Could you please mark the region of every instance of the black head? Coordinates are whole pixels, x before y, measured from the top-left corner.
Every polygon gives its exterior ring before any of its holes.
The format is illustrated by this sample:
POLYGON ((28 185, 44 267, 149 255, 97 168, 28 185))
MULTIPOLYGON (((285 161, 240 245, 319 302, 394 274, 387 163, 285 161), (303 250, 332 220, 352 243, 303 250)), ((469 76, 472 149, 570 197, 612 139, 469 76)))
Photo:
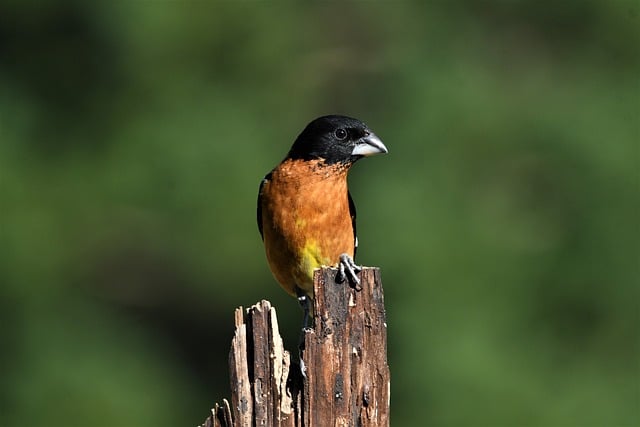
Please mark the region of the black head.
POLYGON ((295 141, 288 154, 287 158, 293 159, 310 160, 319 159, 324 160, 326 164, 343 163, 350 164, 363 157, 375 154, 387 153, 388 151, 380 139, 362 122, 353 118, 336 115, 328 115, 316 119, 309 123, 295 141))

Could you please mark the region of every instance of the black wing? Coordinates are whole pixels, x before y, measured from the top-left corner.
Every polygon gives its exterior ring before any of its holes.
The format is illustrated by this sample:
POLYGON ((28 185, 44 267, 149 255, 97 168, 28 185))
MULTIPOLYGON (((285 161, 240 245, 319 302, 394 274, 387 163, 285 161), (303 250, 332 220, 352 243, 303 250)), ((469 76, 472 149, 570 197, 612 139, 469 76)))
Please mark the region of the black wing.
POLYGON ((356 230, 356 210, 355 205, 349 191, 348 190, 348 195, 349 209, 352 223, 354 243, 354 260, 356 255, 358 244, 358 242, 356 230))
POLYGON ((259 231, 263 240, 264 240, 263 232, 262 215, 262 190, 266 182, 270 180, 272 173, 270 172, 263 178, 260 184, 258 195, 257 204, 257 222, 259 231))

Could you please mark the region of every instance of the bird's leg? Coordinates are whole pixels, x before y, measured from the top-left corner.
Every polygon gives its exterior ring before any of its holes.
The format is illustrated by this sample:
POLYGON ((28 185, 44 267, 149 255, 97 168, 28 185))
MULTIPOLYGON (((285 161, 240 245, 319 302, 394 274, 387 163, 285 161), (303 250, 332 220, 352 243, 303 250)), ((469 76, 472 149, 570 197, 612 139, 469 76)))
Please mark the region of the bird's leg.
POLYGON ((352 257, 347 254, 348 253, 344 253, 339 256, 338 272, 336 276, 336 280, 338 283, 342 283, 348 275, 349 280, 355 285, 356 290, 360 290, 360 280, 357 276, 357 273, 361 271, 363 267, 356 265, 352 257))

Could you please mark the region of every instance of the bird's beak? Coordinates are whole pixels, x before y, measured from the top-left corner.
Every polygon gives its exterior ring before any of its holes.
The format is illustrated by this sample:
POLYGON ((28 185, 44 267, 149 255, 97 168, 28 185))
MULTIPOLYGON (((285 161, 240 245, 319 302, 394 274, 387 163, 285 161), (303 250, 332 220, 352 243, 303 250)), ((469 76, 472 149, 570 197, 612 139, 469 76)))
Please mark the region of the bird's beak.
POLYGON ((358 141, 351 154, 353 155, 368 156, 378 154, 384 154, 389 152, 386 147, 380 139, 373 133, 369 133, 368 135, 362 138, 358 141))

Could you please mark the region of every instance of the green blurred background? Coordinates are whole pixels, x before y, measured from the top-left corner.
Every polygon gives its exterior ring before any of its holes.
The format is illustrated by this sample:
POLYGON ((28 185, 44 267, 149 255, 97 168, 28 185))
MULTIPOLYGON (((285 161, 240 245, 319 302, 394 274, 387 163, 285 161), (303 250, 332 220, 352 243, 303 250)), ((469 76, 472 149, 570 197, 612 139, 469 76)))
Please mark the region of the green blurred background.
POLYGON ((318 115, 343 112, 368 123, 391 150, 389 155, 359 162, 351 172, 350 186, 359 211, 360 263, 381 267, 386 292, 394 426, 640 426, 639 234, 640 4, 636 1, 468 1, 450 2, 208 2, 204 1, 2 2, 0 16, 0 426, 171 426, 200 424, 215 401, 230 396, 226 364, 235 307, 268 298, 277 308, 287 347, 295 349, 301 313, 295 301, 278 288, 268 269, 254 220, 258 181, 281 159, 304 124, 318 115))

